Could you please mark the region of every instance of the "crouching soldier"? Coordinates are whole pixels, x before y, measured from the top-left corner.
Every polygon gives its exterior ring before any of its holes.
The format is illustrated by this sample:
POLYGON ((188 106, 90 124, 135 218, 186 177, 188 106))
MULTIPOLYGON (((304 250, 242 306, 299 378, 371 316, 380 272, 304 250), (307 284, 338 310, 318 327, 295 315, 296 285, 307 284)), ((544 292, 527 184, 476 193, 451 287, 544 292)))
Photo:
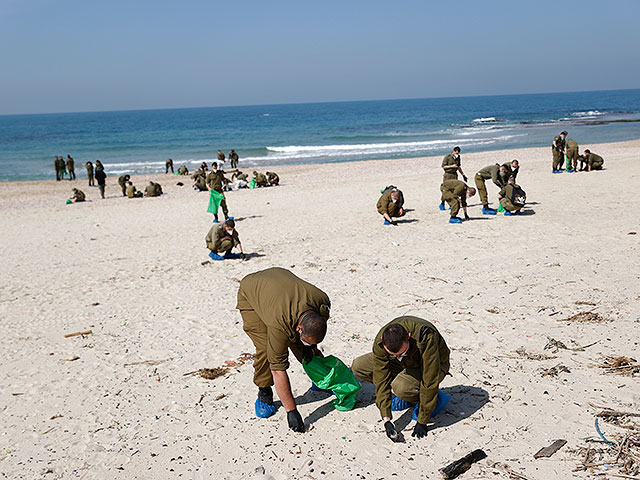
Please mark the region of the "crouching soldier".
POLYGON ((205 238, 207 248, 210 250, 209 256, 213 260, 218 261, 231 258, 240 258, 245 259, 245 257, 237 231, 235 228, 235 220, 229 219, 222 224, 212 226, 205 238), (240 253, 238 254, 232 254, 232 248, 237 247, 240 253))
POLYGON ((73 196, 69 199, 76 202, 76 203, 80 202, 84 202, 86 200, 84 192, 76 188, 72 188, 73 196))
POLYGON ((421 438, 427 435, 427 423, 430 417, 442 409, 448 401, 448 397, 439 390, 439 385, 449 372, 449 358, 450 352, 445 341, 433 324, 420 318, 411 316, 402 316, 391 321, 381 329, 374 340, 373 351, 355 359, 352 366, 353 374, 362 380, 374 384, 376 388, 376 404, 383 420, 387 436, 396 442, 398 435, 392 422, 392 411, 400 411, 415 405, 412 419, 417 420, 412 435, 421 438))
POLYGON ((514 177, 510 177, 506 186, 502 188, 498 195, 499 202, 505 210, 505 216, 514 215, 519 215, 520 211, 526 203, 526 193, 522 190, 520 186, 515 183, 514 177))
POLYGON ((406 212, 403 208, 404 200, 402 192, 394 186, 389 186, 384 189, 376 205, 378 211, 384 218, 384 225, 395 225, 393 218, 405 216, 406 212))
POLYGON ((594 153, 591 153, 589 149, 584 149, 584 156, 587 166, 588 171, 597 170, 601 170, 604 164, 604 160, 601 156, 594 153))
POLYGON ((449 205, 451 209, 449 223, 461 223, 462 219, 458 218, 457 215, 460 209, 461 205, 464 212, 465 220, 469 220, 469 215, 468 217, 466 198, 475 195, 476 189, 472 187, 468 187, 465 183, 459 180, 445 180, 441 186, 442 197, 449 205))
POLYGON ((128 198, 142 198, 143 196, 143 192, 139 191, 138 192, 136 188, 130 180, 127 184, 126 190, 126 194, 128 198))

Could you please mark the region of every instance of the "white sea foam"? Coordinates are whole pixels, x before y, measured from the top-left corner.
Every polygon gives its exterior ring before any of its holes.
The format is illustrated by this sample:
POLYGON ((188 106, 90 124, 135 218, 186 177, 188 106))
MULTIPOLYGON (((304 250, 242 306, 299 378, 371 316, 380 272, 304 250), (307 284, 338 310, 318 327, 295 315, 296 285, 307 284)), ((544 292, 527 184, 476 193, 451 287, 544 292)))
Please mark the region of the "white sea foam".
POLYGON ((483 117, 472 120, 475 123, 493 123, 497 122, 497 119, 494 117, 483 117))
POLYGON ((593 117, 603 115, 604 115, 608 112, 601 112, 598 110, 590 110, 588 111, 574 112, 569 115, 572 117, 593 117))

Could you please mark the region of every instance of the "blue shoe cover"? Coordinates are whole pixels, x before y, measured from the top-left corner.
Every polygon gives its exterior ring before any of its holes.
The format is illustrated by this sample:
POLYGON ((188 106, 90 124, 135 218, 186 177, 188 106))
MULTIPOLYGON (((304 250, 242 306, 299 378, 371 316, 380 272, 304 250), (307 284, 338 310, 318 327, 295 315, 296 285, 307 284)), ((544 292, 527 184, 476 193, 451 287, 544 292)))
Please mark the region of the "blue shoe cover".
POLYGON ((231 216, 227 218, 226 217, 225 221, 228 220, 234 220, 234 218, 235 217, 231 216))
POLYGON ((392 399, 391 408, 392 411, 400 411, 405 410, 413 406, 414 404, 406 401, 400 398, 395 395, 392 395, 392 399))
POLYGON ((214 218, 213 223, 219 223, 219 220, 216 218, 214 218))
POLYGON ((390 222, 386 220, 385 219, 383 224, 386 225, 391 225, 391 222, 390 222))
POLYGON ((323 389, 319 388, 316 384, 312 382, 310 390, 311 389, 312 391, 329 393, 333 394, 333 391, 328 389, 323 389))
POLYGON ((498 212, 494 209, 488 208, 483 207, 482 212, 482 214, 487 215, 496 215, 497 213, 498 212))
MULTIPOLYGON (((438 390, 438 394, 436 406, 434 410, 431 414, 431 418, 432 418, 445 408, 449 402, 451 397, 440 390, 438 390)), ((412 420, 417 420, 418 417, 419 405, 416 405, 412 413, 412 420)))
POLYGON ((258 418, 267 418, 275 414, 277 408, 273 405, 269 405, 263 402, 256 398, 255 407, 255 413, 258 418))
POLYGON ((211 251, 210 250, 209 257, 213 260, 219 261, 224 260, 224 257, 221 256, 211 251))
POLYGON ((440 210, 443 211, 445 210, 445 208, 444 204, 440 204, 439 207, 440 210))
POLYGON ((452 217, 451 219, 450 217, 449 223, 453 223, 457 224, 458 223, 462 223, 462 221, 461 219, 456 217, 452 217))
POLYGON ((512 216, 513 214, 509 211, 505 211, 504 215, 507 216, 512 216))

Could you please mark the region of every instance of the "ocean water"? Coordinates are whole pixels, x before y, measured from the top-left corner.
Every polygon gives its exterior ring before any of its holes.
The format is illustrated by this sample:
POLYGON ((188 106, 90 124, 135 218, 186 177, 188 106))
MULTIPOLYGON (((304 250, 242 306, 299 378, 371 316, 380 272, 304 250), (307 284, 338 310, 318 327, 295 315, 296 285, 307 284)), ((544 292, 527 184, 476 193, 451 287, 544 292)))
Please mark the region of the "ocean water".
POLYGON ((227 153, 232 147, 239 153, 241 167, 251 168, 270 165, 331 162, 442 155, 459 145, 463 154, 476 151, 551 145, 552 137, 564 130, 581 145, 640 138, 640 90, 567 93, 304 104, 109 112, 0 116, 0 181, 54 178, 53 156, 70 154, 76 160, 76 172, 84 176, 84 162, 101 159, 109 175, 163 172, 165 159, 172 157, 175 168, 184 163, 191 170, 203 161, 215 161, 218 148, 227 153))

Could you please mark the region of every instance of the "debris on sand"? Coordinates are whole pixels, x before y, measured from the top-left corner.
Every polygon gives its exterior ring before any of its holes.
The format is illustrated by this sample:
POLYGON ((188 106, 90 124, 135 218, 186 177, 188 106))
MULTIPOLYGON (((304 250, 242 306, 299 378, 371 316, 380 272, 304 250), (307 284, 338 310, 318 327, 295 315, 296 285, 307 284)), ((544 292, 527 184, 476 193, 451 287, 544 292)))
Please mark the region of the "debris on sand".
POLYGON ((544 447, 534 454, 535 459, 546 457, 550 457, 554 454, 567 443, 568 440, 560 439, 555 441, 550 445, 548 447, 544 447))
POLYGON ((563 319, 558 319, 558 321, 568 322, 591 323, 600 323, 610 321, 592 310, 590 311, 580 312, 563 319))
POLYGON ((542 377, 548 376, 552 376, 554 377, 559 375, 559 373, 571 373, 569 369, 565 366, 561 364, 559 364, 549 369, 544 369, 540 372, 542 377))
POLYGON ((556 356, 534 353, 527 352, 523 347, 519 349, 515 350, 513 354, 506 354, 501 356, 509 358, 523 359, 537 361, 548 360, 558 358, 556 356))
POLYGON ((615 374, 629 376, 640 375, 640 364, 635 359, 624 356, 615 357, 613 356, 604 356, 602 364, 591 364, 594 366, 605 369, 605 373, 615 374))
POLYGON ((225 375, 228 371, 228 368, 216 367, 214 368, 203 368, 197 371, 197 374, 203 378, 210 380, 212 380, 225 375))

